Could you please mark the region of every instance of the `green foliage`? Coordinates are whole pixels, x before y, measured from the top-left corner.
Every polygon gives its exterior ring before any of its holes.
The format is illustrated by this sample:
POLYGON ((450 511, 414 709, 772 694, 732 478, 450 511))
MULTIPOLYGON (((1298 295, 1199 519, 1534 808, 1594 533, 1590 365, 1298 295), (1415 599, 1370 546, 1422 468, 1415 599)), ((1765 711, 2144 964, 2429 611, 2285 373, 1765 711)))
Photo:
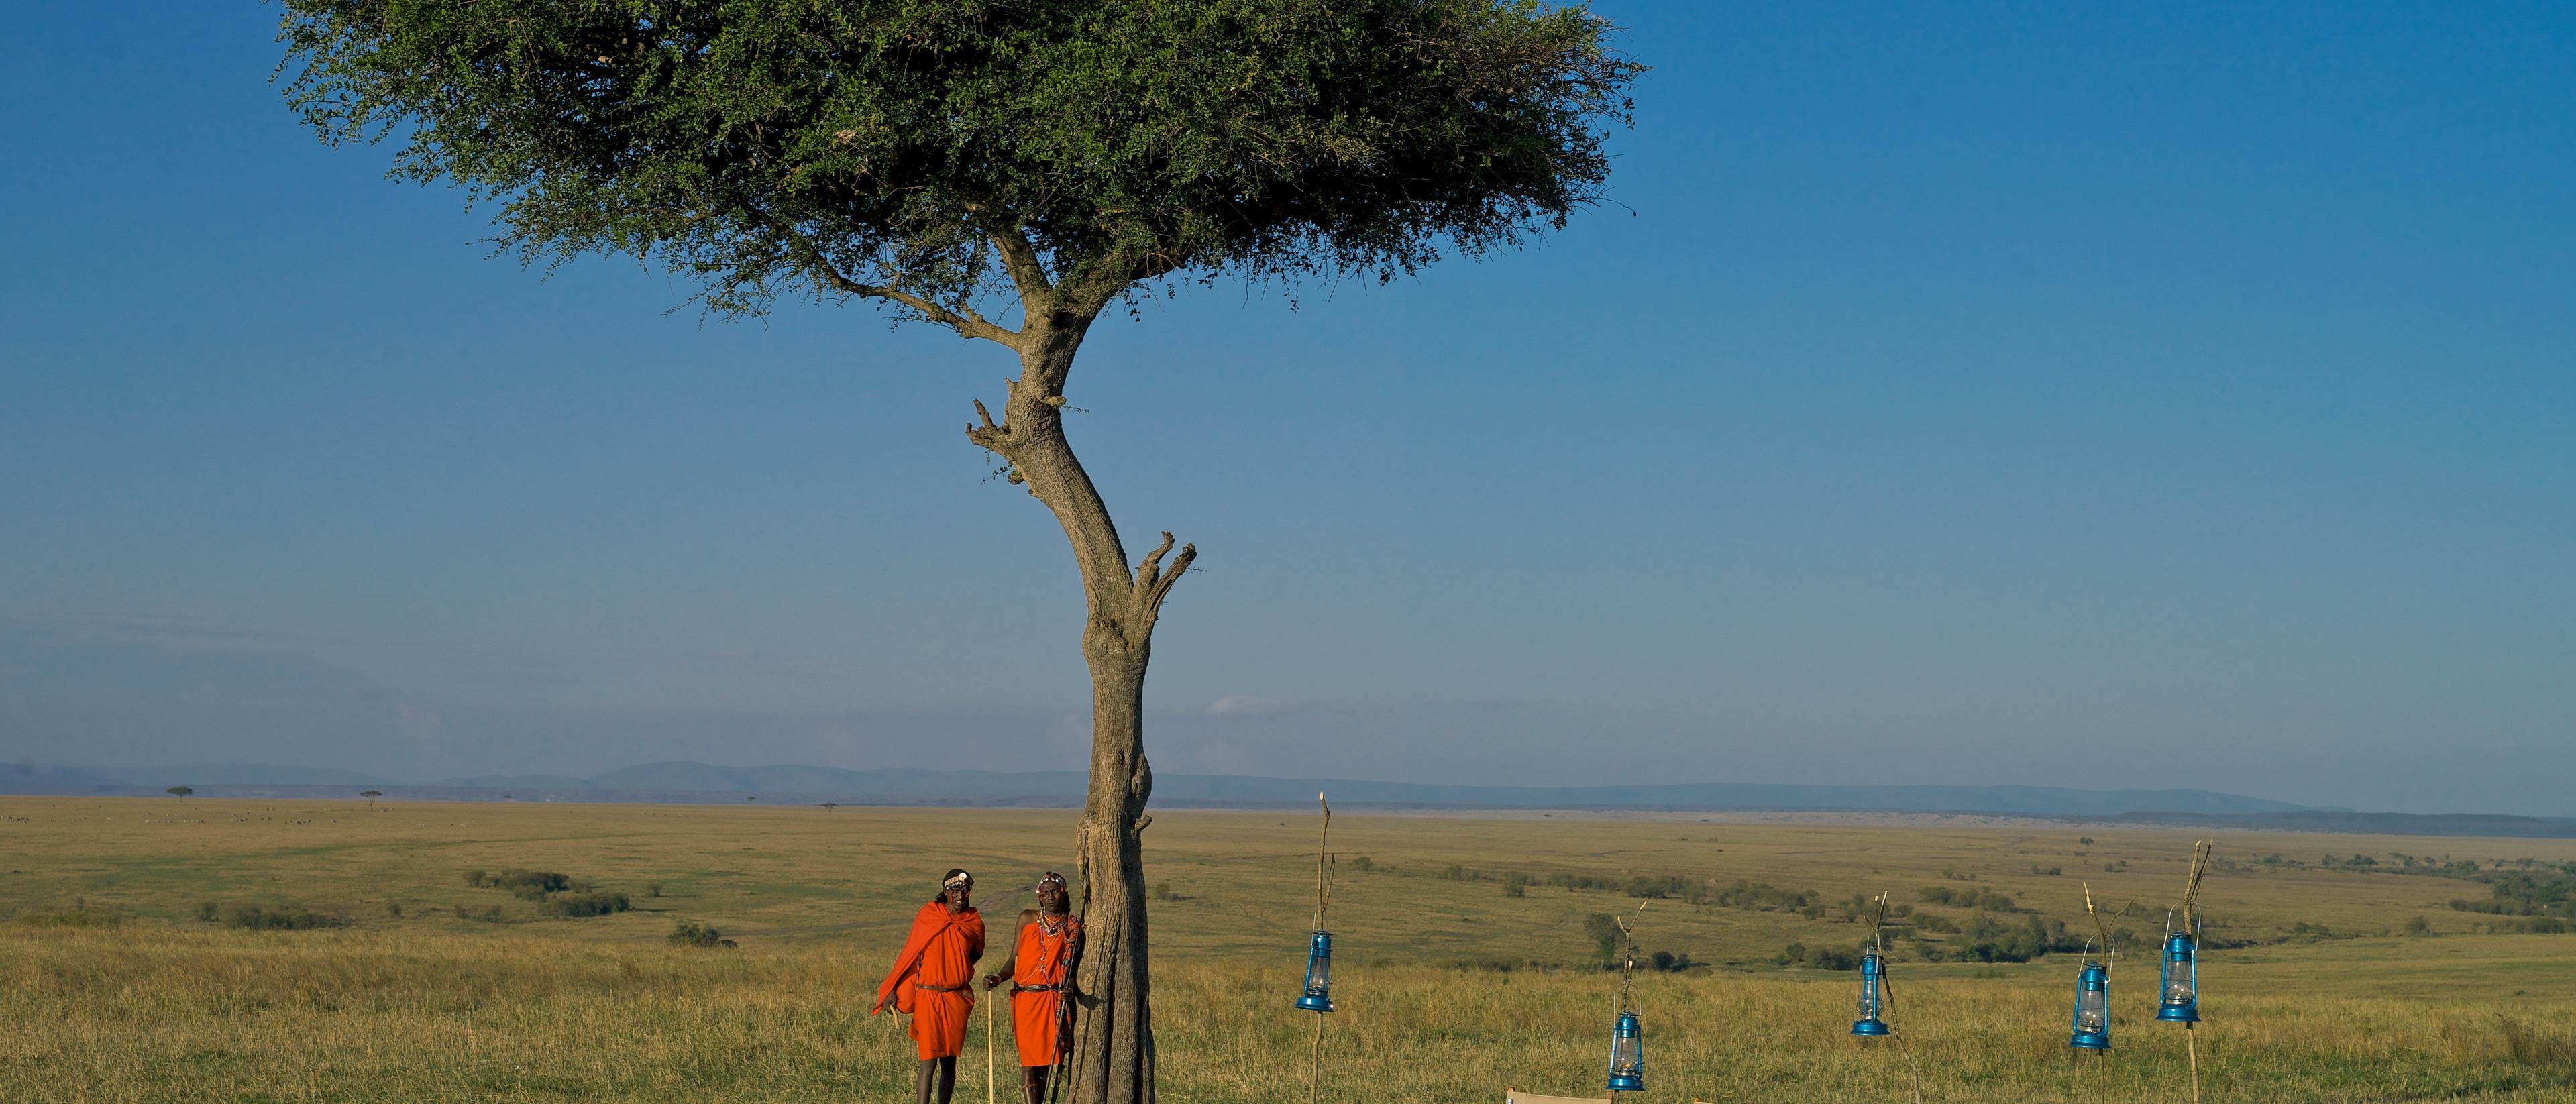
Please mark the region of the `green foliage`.
POLYGON ((541 871, 507 868, 494 875, 480 869, 468 873, 466 882, 472 886, 505 890, 524 900, 540 900, 550 894, 565 891, 574 887, 573 879, 559 872, 541 871))
POLYGON ((1818 969, 1845 971, 1858 969, 1861 963, 1861 955, 1857 952, 1832 948, 1817 948, 1807 953, 1805 964, 1818 969))
POLYGON ((1502 892, 1505 897, 1521 898, 1526 896, 1526 891, 1531 881, 1530 876, 1524 873, 1514 872, 1505 875, 1503 879, 1502 892))
POLYGON ((1918 898, 1925 903, 1975 909, 1991 912, 2010 913, 2025 911, 2012 896, 1990 889, 1957 889, 1939 886, 1927 886, 1918 888, 1918 898))
POLYGON ((557 894, 546 901, 547 906, 555 915, 569 918, 606 915, 627 910, 631 907, 628 894, 602 891, 557 894))
POLYGON ((730 948, 736 945, 733 940, 723 938, 718 928, 693 921, 681 921, 666 938, 671 945, 704 948, 730 948))
POLYGON ((1952 941, 1948 951, 1962 961, 1993 963, 2026 962, 2052 953, 2084 950, 2084 939, 2070 932, 2063 920, 2044 920, 2036 915, 2026 915, 2020 924, 2009 924, 1988 913, 1981 912, 1970 917, 1960 928, 1960 939, 1952 941))
POLYGON ((274 906, 254 904, 204 902, 200 905, 197 913, 198 919, 231 927, 252 930, 308 930, 341 926, 346 922, 338 918, 295 906, 274 906))
POLYGON ((1586 915, 1584 922, 1584 931, 1587 937, 1594 941, 1599 961, 1606 966, 1617 964, 1623 938, 1615 917, 1611 914, 1595 913, 1586 915))
POLYGON ((185 797, 194 794, 192 787, 182 785, 178 786, 169 787, 164 791, 173 796, 185 797))
POLYGON ((1473 255, 1511 244, 1597 200, 1609 169, 1606 129, 1625 124, 1637 66, 1606 46, 1609 26, 1583 9, 1518 0, 751 0, 723 3, 667 0, 282 0, 288 102, 331 143, 398 137, 396 176, 453 182, 500 204, 500 239, 533 259, 600 251, 652 258, 701 283, 710 306, 755 311, 780 292, 879 295, 937 322, 1038 264, 1086 319, 1137 281, 1175 273, 1267 279, 1342 272, 1392 278, 1451 251, 1473 255))

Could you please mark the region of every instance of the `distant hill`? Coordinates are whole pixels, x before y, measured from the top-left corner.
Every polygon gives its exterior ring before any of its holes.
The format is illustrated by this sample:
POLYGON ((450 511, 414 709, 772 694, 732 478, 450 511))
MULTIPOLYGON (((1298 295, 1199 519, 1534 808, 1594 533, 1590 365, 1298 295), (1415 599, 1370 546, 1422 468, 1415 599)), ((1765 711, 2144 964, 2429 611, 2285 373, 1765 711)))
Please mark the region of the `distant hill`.
MULTIPOLYGON (((1873 810, 2103 817, 2141 812, 2228 815, 2299 812, 2307 808, 2291 803, 2195 790, 2092 790, 2015 786, 1831 786, 1716 783, 1590 787, 1498 787, 1324 779, 1172 774, 1156 776, 1155 801, 1166 806, 1243 807, 1302 806, 1323 790, 1347 808, 1462 808, 1873 810)), ((689 760, 634 765, 588 777, 556 775, 488 775, 409 785, 353 771, 250 764, 215 764, 163 768, 43 767, 20 779, 0 778, 0 788, 18 792, 92 792, 123 787, 157 792, 168 785, 190 785, 202 792, 234 788, 378 788, 388 793, 490 791, 524 797, 581 800, 648 795, 744 795, 843 800, 855 804, 991 802, 1074 805, 1084 793, 1085 775, 1072 771, 1016 773, 898 769, 858 770, 801 765, 719 766, 689 760)))
MULTIPOLYGON (((2338 833, 2576 838, 2576 818, 2541 818, 2480 814, 2425 815, 2358 812, 2192 789, 2106 790, 2019 786, 1843 786, 1713 783, 1572 787, 1479 786, 1328 779, 1179 774, 1156 776, 1154 802, 1161 808, 1305 808, 1319 791, 1331 793, 1336 808, 1389 810, 1782 811, 1995 814, 2060 819, 2338 833)), ((171 785, 188 785, 204 797, 340 798, 371 788, 391 799, 649 802, 763 802, 868 805, 1067 807, 1080 804, 1087 779, 1079 772, 936 771, 907 768, 857 770, 792 764, 740 767, 672 760, 636 765, 595 775, 486 775, 404 784, 353 771, 252 764, 209 764, 164 768, 0 765, 0 793, 75 796, 158 796, 171 785)))

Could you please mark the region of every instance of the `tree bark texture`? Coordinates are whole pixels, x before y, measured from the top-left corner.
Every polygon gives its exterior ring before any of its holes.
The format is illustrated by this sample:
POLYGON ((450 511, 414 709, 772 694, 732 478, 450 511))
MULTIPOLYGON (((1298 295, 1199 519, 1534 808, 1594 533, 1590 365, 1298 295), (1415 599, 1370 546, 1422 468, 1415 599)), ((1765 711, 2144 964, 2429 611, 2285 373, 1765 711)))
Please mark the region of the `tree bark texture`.
POLYGON ((1155 1100, 1145 883, 1141 843, 1153 778, 1143 748, 1141 706, 1152 632, 1165 596, 1196 555, 1187 545, 1174 554, 1172 534, 1132 569, 1107 508, 1067 441, 1062 425, 1063 385, 1091 319, 1087 314, 1033 312, 1015 337, 1021 363, 998 422, 978 403, 980 425, 969 425, 967 437, 1010 463, 1011 476, 1051 511, 1070 540, 1085 591, 1087 615, 1080 642, 1094 687, 1093 743, 1086 803, 1077 838, 1077 866, 1083 885, 1084 951, 1076 969, 1075 1024, 1067 1076, 1073 1104, 1151 1104, 1155 1100))

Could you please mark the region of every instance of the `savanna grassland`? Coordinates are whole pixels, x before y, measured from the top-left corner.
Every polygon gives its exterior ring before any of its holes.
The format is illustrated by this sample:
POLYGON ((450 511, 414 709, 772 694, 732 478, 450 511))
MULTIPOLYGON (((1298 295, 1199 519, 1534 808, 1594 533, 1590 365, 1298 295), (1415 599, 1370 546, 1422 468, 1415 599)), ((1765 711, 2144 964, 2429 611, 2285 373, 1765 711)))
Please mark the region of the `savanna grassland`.
MULTIPOLYGON (((911 1052, 898 1022, 863 1015, 908 917, 950 864, 974 869, 988 915, 1008 917, 1040 870, 1069 867, 1072 812, 736 807, 0 798, 0 957, 0 1101, 906 1100, 911 1052), (677 946, 668 937, 683 922, 717 928, 733 946, 677 946), (554 891, 507 879, 513 869, 566 874, 554 891)), ((1334 821, 1339 1011, 1328 1022, 1325 1100, 1493 1102, 1504 1086, 1596 1096, 1615 977, 1599 970, 1598 914, 1633 913, 1641 952, 1691 966, 1640 972, 1652 1101, 1902 1101, 2085 1101, 2184 1100, 2190 1083, 2182 1030, 2152 1022, 2152 942, 2182 885, 2189 833, 1956 818, 1853 827, 1690 817, 1608 818, 1341 816, 1334 821), (2085 883, 2130 934, 2113 979, 2117 1049, 2105 1060, 2073 1061, 2064 1047, 2069 996, 2080 949, 2085 883), (1900 1047, 1848 1037, 1856 974, 1828 968, 1861 940, 1851 898, 1887 890, 1909 913, 1889 921, 1900 1047)), ((2210 925, 2198 1046, 2204 1099, 2215 1101, 2576 1101, 2576 935, 2511 933, 2516 917, 2450 907, 2491 897, 2493 872, 2576 862, 2576 842, 2227 833, 2202 894, 2210 925)), ((1304 1100, 1314 1018, 1291 1010, 1313 907, 1312 814, 1169 811, 1149 828, 1158 1045, 1164 1098, 1188 1104, 1304 1100)), ((958 1099, 984 1099, 981 1024, 969 1038, 958 1099)))

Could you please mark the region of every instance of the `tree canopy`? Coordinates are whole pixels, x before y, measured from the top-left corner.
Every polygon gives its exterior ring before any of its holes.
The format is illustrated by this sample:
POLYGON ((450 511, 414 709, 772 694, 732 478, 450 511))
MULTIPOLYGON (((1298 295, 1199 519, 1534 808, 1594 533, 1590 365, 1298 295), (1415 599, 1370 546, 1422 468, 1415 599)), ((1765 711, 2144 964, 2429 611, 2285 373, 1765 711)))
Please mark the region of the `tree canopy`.
POLYGON ((500 239, 534 261, 602 251, 653 258, 697 279, 713 308, 756 312, 784 293, 869 297, 966 334, 1014 344, 1015 332, 980 313, 993 295, 1087 319, 1134 287, 1172 274, 1292 279, 1326 272, 1392 278, 1452 250, 1471 255, 1514 242, 1596 199, 1610 167, 1602 139, 1628 116, 1627 89, 1641 69, 1606 42, 1610 27, 1584 9, 1515 0, 341 0, 283 0, 289 100, 327 140, 398 141, 395 176, 458 182, 499 205, 500 239))

